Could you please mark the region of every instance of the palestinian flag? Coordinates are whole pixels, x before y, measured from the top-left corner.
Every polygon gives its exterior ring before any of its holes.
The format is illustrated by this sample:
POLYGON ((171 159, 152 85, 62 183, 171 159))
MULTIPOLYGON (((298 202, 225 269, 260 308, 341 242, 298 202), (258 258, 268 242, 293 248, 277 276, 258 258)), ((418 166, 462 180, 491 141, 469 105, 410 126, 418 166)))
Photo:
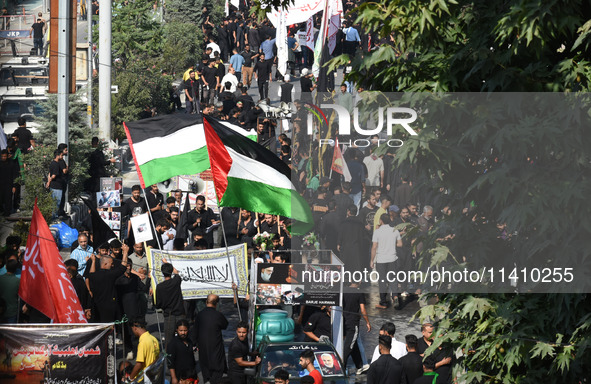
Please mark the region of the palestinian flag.
POLYGON ((292 218, 299 222, 297 232, 301 233, 313 225, 313 221, 309 206, 296 190, 291 182, 291 169, 274 154, 262 146, 237 133, 219 120, 206 116, 203 122, 215 188, 220 206, 238 207, 251 211, 284 216, 292 218))
POLYGON ((170 114, 123 124, 125 129, 141 184, 143 188, 179 175, 190 175, 202 172, 209 168, 209 163, 201 114, 170 114))
POLYGON ((253 141, 257 142, 257 133, 255 129, 249 130, 247 130, 243 128, 227 122, 222 120, 219 120, 219 122, 237 133, 250 139, 253 141))
MULTIPOLYGON (((134 159, 137 171, 143 188, 179 175, 192 175, 209 169, 209 161, 203 129, 202 118, 200 114, 170 114, 132 122, 124 123, 126 133, 134 159)), ((223 122, 228 128, 241 135, 256 141, 256 131, 249 131, 237 126, 223 122)))

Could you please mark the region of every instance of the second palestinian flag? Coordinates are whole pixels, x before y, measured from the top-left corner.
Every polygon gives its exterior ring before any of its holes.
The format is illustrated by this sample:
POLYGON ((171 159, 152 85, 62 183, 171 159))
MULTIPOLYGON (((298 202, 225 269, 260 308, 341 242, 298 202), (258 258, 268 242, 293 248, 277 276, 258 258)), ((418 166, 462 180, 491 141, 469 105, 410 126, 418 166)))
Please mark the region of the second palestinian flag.
POLYGON ((265 148, 232 130, 217 119, 205 116, 203 121, 206 140, 215 187, 220 206, 239 207, 247 210, 290 217, 302 223, 311 225, 313 221, 310 209, 306 202, 298 193, 291 182, 291 169, 271 152, 265 148))

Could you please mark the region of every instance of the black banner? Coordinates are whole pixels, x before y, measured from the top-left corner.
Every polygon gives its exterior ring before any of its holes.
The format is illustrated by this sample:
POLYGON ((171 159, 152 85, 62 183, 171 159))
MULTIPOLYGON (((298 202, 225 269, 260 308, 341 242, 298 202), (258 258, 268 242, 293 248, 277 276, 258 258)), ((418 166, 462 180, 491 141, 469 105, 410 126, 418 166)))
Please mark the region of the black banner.
POLYGON ((109 324, 49 324, 19 325, 0 325, 0 382, 23 383, 67 384, 116 384, 115 375, 116 367, 114 326, 109 324))
POLYGON ((342 285, 340 278, 342 269, 340 265, 318 264, 294 264, 272 263, 258 263, 256 273, 256 284, 255 301, 256 305, 298 305, 302 304, 320 306, 327 305, 336 306, 341 305, 340 294, 342 285))

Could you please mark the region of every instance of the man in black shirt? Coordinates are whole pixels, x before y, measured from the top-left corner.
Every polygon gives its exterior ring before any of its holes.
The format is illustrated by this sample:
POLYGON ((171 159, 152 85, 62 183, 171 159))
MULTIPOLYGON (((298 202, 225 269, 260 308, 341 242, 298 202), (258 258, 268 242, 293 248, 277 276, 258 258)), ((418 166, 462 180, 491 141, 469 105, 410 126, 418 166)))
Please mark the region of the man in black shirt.
POLYGON ((193 343, 188 337, 188 329, 189 325, 188 321, 183 319, 178 321, 176 325, 176 336, 168 344, 166 351, 168 354, 168 364, 170 371, 172 383, 177 383, 182 380, 192 379, 197 379, 196 364, 193 349, 193 343))
POLYGON ((90 285, 90 291, 94 300, 97 312, 95 317, 99 323, 110 323, 116 321, 117 303, 117 298, 115 286, 115 282, 120 276, 124 274, 127 268, 127 259, 129 248, 127 245, 122 245, 122 252, 123 250, 121 264, 114 266, 114 259, 109 256, 104 256, 99 259, 96 255, 92 255, 91 259, 92 261, 88 277, 90 285), (100 266, 96 266, 100 261, 100 266))
POLYGON ((376 361, 372 363, 367 374, 367 384, 406 384, 406 379, 402 364, 390 354, 391 344, 392 340, 389 336, 383 335, 379 335, 379 348, 380 356, 376 361))
POLYGON ((360 313, 366 322, 367 332, 371 332, 371 325, 368 318, 365 306, 366 302, 364 293, 359 290, 359 283, 355 282, 346 287, 343 296, 343 308, 344 330, 344 338, 345 336, 343 355, 343 364, 346 366, 349 355, 352 357, 357 369, 363 368, 363 364, 360 352, 358 347, 357 340, 359 336, 359 329, 360 313))
POLYGON ((157 184, 152 184, 150 190, 146 192, 145 196, 150 210, 153 213, 162 209, 164 205, 164 200, 163 195, 159 192, 157 184))
POLYGON ((215 218, 215 213, 209 208, 205 208, 205 197, 201 195, 197 196, 195 208, 188 213, 187 218, 187 226, 189 231, 193 232, 197 228, 201 228, 204 234, 205 234, 205 238, 208 243, 208 248, 213 248, 213 231, 207 232, 207 228, 214 224, 217 224, 218 222, 215 218))
MULTIPOLYGON (((414 381, 414 384, 442 384, 443 382, 439 376, 439 374, 435 372, 436 358, 433 356, 429 356, 425 358, 422 364, 423 370, 423 375, 414 381)), ((412 382, 408 384, 413 384, 412 382)))
POLYGON ((135 244, 130 218, 140 215, 146 212, 146 204, 144 200, 141 196, 141 189, 140 185, 132 185, 131 197, 123 202, 122 211, 122 218, 127 221, 127 238, 130 239, 130 244, 135 244))
POLYGON ((196 73, 193 69, 189 73, 189 78, 185 82, 186 109, 186 113, 194 114, 200 112, 199 99, 199 83, 196 77, 196 73))
POLYGON ((91 317, 91 301, 92 299, 85 284, 83 277, 78 274, 78 261, 75 259, 69 259, 64 262, 72 283, 76 292, 81 305, 85 313, 85 316, 89 321, 91 317))
POLYGON ((260 226, 260 231, 261 233, 266 232, 270 234, 275 234, 275 236, 278 236, 279 230, 277 221, 275 215, 268 214, 264 214, 264 220, 257 224, 260 226))
POLYGON ((237 326, 236 332, 237 336, 232 341, 229 347, 228 354, 229 376, 233 384, 246 384, 247 381, 244 372, 244 367, 254 367, 260 363, 261 359, 258 355, 254 361, 247 361, 247 357, 249 353, 249 348, 247 339, 248 331, 248 323, 245 321, 240 321, 237 326))
POLYGON ((229 34, 228 29, 228 20, 224 19, 221 25, 216 28, 218 37, 217 42, 221 50, 220 55, 223 61, 227 61, 230 44, 229 34))
POLYGON ((59 209, 58 214, 61 216, 66 216, 65 209, 66 192, 69 180, 69 167, 66 162, 64 158, 68 155, 68 146, 64 143, 60 143, 57 149, 62 152, 62 159, 59 161, 60 171, 62 175, 63 186, 62 187, 62 196, 59 202, 59 209))
POLYGON ((18 176, 19 169, 17 163, 13 160, 9 159, 7 149, 2 149, 0 157, 0 213, 2 213, 6 216, 8 216, 12 213, 13 199, 13 195, 15 191, 15 181, 18 176))
POLYGON ((257 81, 258 86, 259 90, 259 94, 260 100, 265 100, 268 96, 268 89, 269 83, 272 79, 269 65, 265 60, 264 55, 259 56, 259 62, 255 65, 254 70, 255 73, 254 76, 257 81))
MULTIPOLYGON (((139 300, 138 296, 140 280, 136 274, 132 274, 132 261, 128 259, 128 264, 126 268, 126 272, 115 281, 118 296, 119 308, 120 312, 126 315, 130 319, 134 319, 138 318, 140 313, 139 308, 139 300)), ((133 333, 130 325, 128 322, 125 326, 126 330, 124 334, 125 350, 129 357, 131 357, 130 352, 132 353, 136 348, 139 340, 135 337, 132 337, 133 333)))
POLYGON ((252 246, 252 240, 253 236, 257 233, 256 229, 254 225, 254 220, 250 211, 246 210, 241 210, 241 218, 239 224, 239 237, 241 242, 247 243, 249 247, 252 246))
POLYGON ((34 51, 38 56, 42 56, 43 52, 43 44, 44 30, 45 24, 41 18, 37 18, 37 22, 32 25, 30 30, 29 37, 33 37, 34 45, 34 51))
POLYGON ((215 65, 215 59, 210 58, 208 62, 208 66, 204 67, 202 71, 202 75, 201 79, 202 83, 202 103, 208 104, 212 104, 214 99, 216 86, 217 86, 217 68, 213 65, 215 65))
POLYGON ((210 381, 211 384, 217 384, 227 369, 225 352, 222 334, 222 330, 226 329, 228 325, 228 321, 224 315, 215 309, 220 299, 217 295, 211 294, 207 297, 206 304, 206 308, 200 311, 196 316, 194 328, 196 332, 197 345, 199 349, 199 360, 202 371, 204 382, 210 381))
POLYGON ((312 91, 316 88, 316 84, 313 84, 312 79, 313 75, 308 68, 304 68, 301 72, 300 85, 301 83, 301 100, 306 103, 312 103, 312 91))
POLYGON ((95 196, 97 191, 99 193, 100 185, 100 177, 107 177, 108 175, 105 167, 111 163, 113 163, 117 160, 115 158, 105 159, 105 156, 102 150, 99 146, 99 138, 95 136, 91 140, 91 145, 94 150, 95 151, 91 152, 88 158, 89 164, 89 172, 90 178, 89 178, 87 187, 88 191, 94 193, 91 195, 95 196))
POLYGON ((399 359, 403 366, 407 381, 410 384, 414 383, 417 379, 423 375, 423 363, 421 357, 416 350, 417 348, 417 337, 414 335, 407 335, 405 338, 407 351, 409 352, 404 356, 399 359))
POLYGON ((331 338, 332 329, 331 324, 331 306, 322 306, 320 311, 314 313, 310 317, 303 329, 304 333, 306 336, 304 341, 313 341, 318 342, 322 336, 327 336, 325 337, 331 338))
POLYGON ((49 175, 48 180, 46 184, 46 188, 50 189, 52 196, 56 201, 56 207, 52 215, 52 219, 56 219, 59 214, 60 203, 62 198, 64 185, 64 173, 65 169, 60 166, 60 161, 63 160, 63 152, 58 149, 54 150, 54 158, 49 167, 49 175))
POLYGON ((36 144, 32 134, 30 130, 26 128, 26 118, 20 117, 17 122, 18 123, 18 127, 13 134, 18 136, 18 143, 22 153, 27 154, 31 148, 33 148, 36 144))
POLYGON ((424 323, 421 327, 422 337, 418 340, 417 347, 417 351, 421 357, 424 357, 425 351, 432 343, 433 341, 432 339, 434 327, 431 323, 424 323))
POLYGON ((178 321, 185 318, 185 316, 181 286, 182 281, 176 269, 169 263, 163 261, 161 270, 165 280, 157 285, 156 290, 156 308, 162 309, 164 313, 165 323, 165 345, 173 338, 176 325, 178 321))
POLYGON ((227 240, 228 246, 236 245, 241 243, 238 232, 238 224, 240 217, 240 209, 233 207, 224 207, 221 211, 225 233, 227 240))
POLYGON ((259 34, 258 25, 254 22, 253 21, 247 33, 247 37, 246 42, 251 47, 253 52, 258 52, 260 47, 261 41, 260 32, 259 34))
POLYGON ((250 49, 250 44, 246 44, 244 50, 240 53, 244 58, 244 63, 242 67, 243 81, 244 86, 250 88, 251 83, 252 81, 253 73, 254 59, 259 56, 258 52, 252 51, 250 49))

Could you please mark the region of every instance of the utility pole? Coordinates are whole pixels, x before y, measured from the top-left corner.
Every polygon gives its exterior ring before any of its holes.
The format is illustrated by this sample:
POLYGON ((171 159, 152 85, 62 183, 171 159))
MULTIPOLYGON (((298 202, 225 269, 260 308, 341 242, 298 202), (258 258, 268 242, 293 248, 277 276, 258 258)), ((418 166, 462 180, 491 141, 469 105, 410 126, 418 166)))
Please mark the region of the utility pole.
POLYGON ((106 140, 110 140, 111 136, 111 46, 111 29, 112 7, 111 0, 106 0, 100 2, 99 23, 99 116, 99 138, 106 140))
POLYGON ((59 0, 58 23, 58 72, 58 77, 57 92, 58 98, 57 135, 58 143, 64 143, 68 144, 69 118, 69 87, 71 78, 70 59, 71 50, 70 49, 71 42, 70 37, 71 0, 59 0))
POLYGON ((87 88, 87 119, 89 128, 92 129, 92 105, 93 107, 92 98, 93 72, 93 54, 92 31, 92 14, 91 9, 87 8, 87 29, 88 51, 87 55, 88 57, 88 61, 87 65, 88 69, 87 88))

